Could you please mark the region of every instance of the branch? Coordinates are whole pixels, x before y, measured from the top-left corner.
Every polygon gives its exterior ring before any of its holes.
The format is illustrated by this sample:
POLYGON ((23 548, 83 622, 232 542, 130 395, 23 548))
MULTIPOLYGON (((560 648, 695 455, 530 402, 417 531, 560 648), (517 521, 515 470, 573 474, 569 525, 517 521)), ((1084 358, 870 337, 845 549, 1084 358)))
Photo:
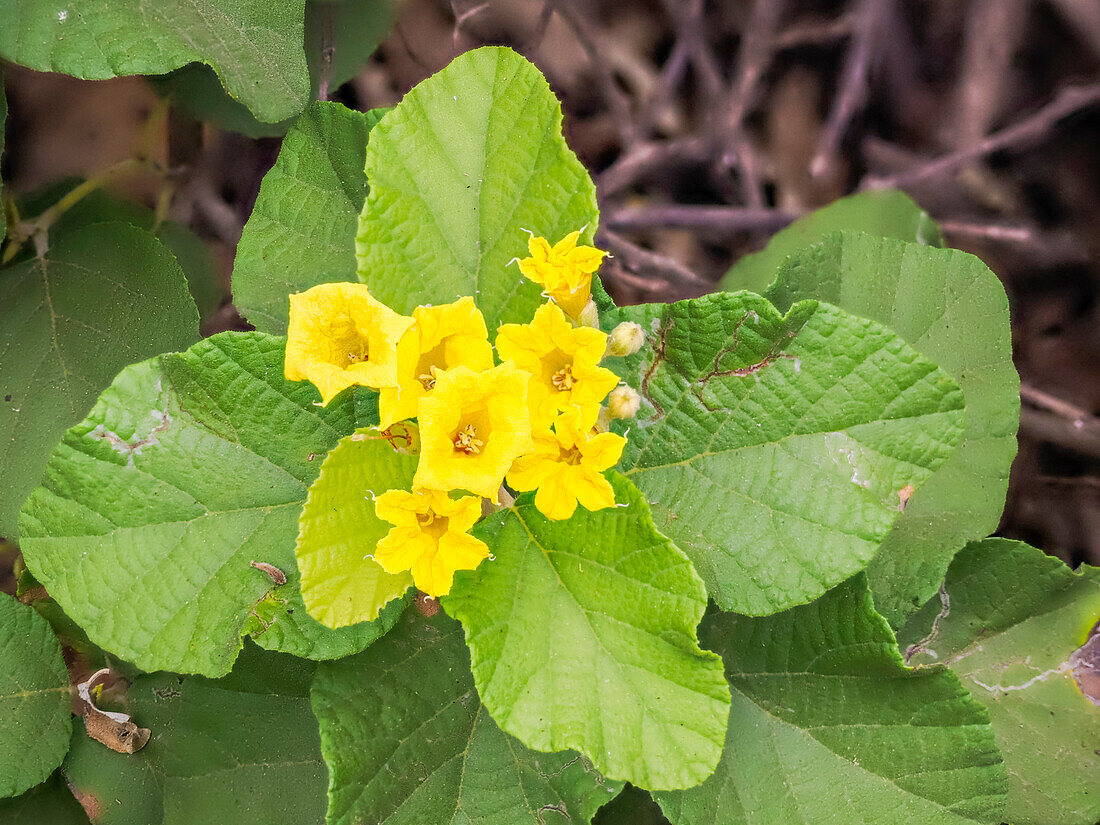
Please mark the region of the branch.
POLYGON ((867 176, 860 189, 874 189, 900 187, 937 175, 953 172, 973 160, 1004 149, 1017 148, 1045 137, 1062 119, 1100 102, 1100 83, 1083 86, 1073 86, 1065 88, 1046 106, 1015 124, 992 134, 974 144, 896 174, 883 177, 867 176))
POLYGON ((1100 458, 1100 419, 1088 411, 1024 383, 1019 392, 1024 405, 1021 410, 1021 430, 1040 440, 1044 440, 1095 458, 1100 458))
POLYGON ((617 231, 662 228, 679 228, 725 235, 758 230, 779 230, 798 216, 774 209, 725 206, 667 204, 654 206, 621 209, 611 212, 607 220, 608 227, 617 231))
POLYGON ((670 284, 682 287, 686 284, 701 287, 708 291, 713 288, 713 284, 672 258, 646 249, 631 242, 614 232, 605 229, 600 232, 602 241, 619 260, 625 268, 637 273, 650 272, 670 284))

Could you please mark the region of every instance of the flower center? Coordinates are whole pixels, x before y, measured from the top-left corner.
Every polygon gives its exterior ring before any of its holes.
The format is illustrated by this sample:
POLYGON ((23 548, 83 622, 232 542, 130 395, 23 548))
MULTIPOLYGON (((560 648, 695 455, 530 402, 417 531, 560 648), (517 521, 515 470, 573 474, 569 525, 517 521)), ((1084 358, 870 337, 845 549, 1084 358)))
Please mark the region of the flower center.
POLYGON ((468 455, 475 455, 480 453, 485 441, 477 438, 477 430, 472 424, 468 424, 457 432, 453 439, 454 447, 456 452, 462 452, 468 455))
POLYGON ((567 365, 553 374, 551 382, 555 388, 561 391, 567 391, 571 389, 575 380, 572 373, 571 365, 567 365))
POLYGON ((449 518, 445 516, 440 516, 430 510, 425 513, 418 513, 416 518, 422 532, 437 539, 441 537, 448 531, 449 525, 449 518))
POLYGON ((572 466, 578 465, 582 463, 582 453, 575 447, 568 449, 559 448, 559 461, 572 466))
POLYGON ((417 362, 414 374, 427 392, 435 388, 436 372, 446 368, 446 339, 430 350, 421 354, 417 362))

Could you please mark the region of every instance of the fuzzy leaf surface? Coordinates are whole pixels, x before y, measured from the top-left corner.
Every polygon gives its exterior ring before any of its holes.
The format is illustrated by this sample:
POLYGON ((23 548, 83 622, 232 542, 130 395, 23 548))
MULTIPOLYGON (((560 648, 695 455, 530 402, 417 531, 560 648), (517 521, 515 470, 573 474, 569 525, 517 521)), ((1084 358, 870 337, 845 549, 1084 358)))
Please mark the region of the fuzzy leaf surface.
POLYGON ((461 627, 442 612, 428 620, 410 611, 384 639, 357 656, 319 666, 312 690, 313 707, 320 724, 322 747, 330 772, 328 825, 348 825, 368 821, 382 825, 417 825, 428 822, 445 825, 543 825, 561 817, 562 821, 586 822, 621 786, 602 777, 577 753, 537 753, 498 728, 479 698, 472 679, 461 627))
POLYGON ((639 417, 618 427, 630 433, 620 466, 651 502, 655 525, 688 555, 706 583, 709 596, 725 609, 762 616, 810 601, 865 567, 899 515, 903 493, 920 487, 949 457, 964 427, 963 395, 955 381, 885 327, 826 304, 802 300, 783 317, 765 298, 745 292, 716 294, 673 304, 626 307, 604 317, 607 328, 623 320, 639 322, 647 332, 650 345, 628 358, 605 362, 644 397, 639 417))
POLYGON ((898 190, 878 190, 858 193, 837 200, 798 219, 773 236, 763 250, 743 256, 735 264, 718 285, 725 290, 745 290, 762 293, 772 284, 788 257, 818 242, 829 233, 845 231, 863 232, 871 235, 939 247, 943 242, 939 226, 906 194, 898 190))
POLYGON ((86 419, 68 432, 52 457, 43 483, 28 500, 21 519, 27 565, 67 613, 85 629, 93 642, 148 671, 161 669, 221 676, 229 671, 247 633, 265 647, 313 658, 341 657, 359 650, 382 634, 397 615, 333 631, 311 619, 302 603, 294 551, 299 513, 325 453, 355 427, 351 393, 323 408, 314 404, 319 395, 313 385, 283 379, 284 340, 257 333, 221 333, 179 354, 168 355, 126 368, 104 394, 86 419), (251 561, 273 565, 286 575, 287 583, 279 587, 268 574, 251 566, 251 561))
POLYGON ((1005 820, 1020 825, 1056 822, 1066 825, 1093 825, 1100 817, 1100 706, 1100 646, 1095 635, 1089 647, 1083 647, 1100 617, 1100 568, 1084 566, 1074 573, 1059 560, 1025 544, 1002 539, 989 539, 967 545, 950 565, 941 598, 934 598, 913 616, 899 636, 912 664, 921 668, 939 663, 952 669, 988 711, 1010 778, 1005 820), (1092 701, 1081 688, 1090 689, 1092 701))
POLYGON ((47 622, 30 607, 22 604, 4 593, 0 593, 0 797, 17 796, 45 780, 64 758, 71 730, 69 678, 62 656, 61 646, 47 622))
POLYGON ((941 367, 961 386, 966 402, 966 429, 956 451, 911 498, 867 570, 878 611, 896 626, 934 594, 953 555, 969 541, 985 537, 997 527, 1004 506, 1010 466, 1016 453, 1016 432, 1019 422, 1019 377, 1013 365, 1008 300, 1000 280, 978 258, 963 252, 846 232, 827 235, 821 243, 790 256, 767 295, 781 311, 801 299, 816 298, 890 327, 908 344, 941 367))
POLYGON ((404 595, 413 584, 410 573, 389 574, 372 558, 377 542, 387 535, 393 525, 376 516, 373 498, 393 489, 410 490, 417 463, 417 456, 400 453, 374 431, 365 429, 341 440, 326 456, 318 478, 311 487, 300 518, 296 557, 302 578, 301 585, 303 600, 311 615, 325 626, 336 628, 376 618, 386 605, 404 595))
POLYGON ((58 771, 44 783, 38 785, 17 797, 0 799, 0 824, 5 825, 89 825, 88 817, 71 792, 60 773, 58 771))
POLYGON ((368 137, 385 110, 362 113, 352 111, 337 103, 315 103, 300 117, 285 138, 276 163, 264 177, 254 209, 243 231, 233 271, 234 301, 251 323, 264 333, 285 334, 288 321, 289 295, 324 282, 356 282, 355 238, 357 222, 368 189, 363 167, 368 137))
POLYGON ((706 644, 721 652, 734 699, 722 762, 713 777, 694 789, 654 794, 674 825, 774 825, 814 825, 839 821, 871 825, 887 822, 917 822, 933 825, 1001 822, 1007 779, 986 713, 949 670, 939 668, 915 672, 905 667, 888 624, 875 613, 864 577, 860 574, 814 602, 764 619, 714 613, 705 621, 701 634, 706 644))
POLYGON ((272 3, 261 0, 238 0, 232 3, 201 0, 113 0, 108 5, 92 0, 71 0, 62 7, 48 0, 0 0, 0 18, 6 22, 0 33, 0 56, 38 71, 66 73, 84 79, 104 79, 123 75, 161 74, 196 61, 213 67, 229 94, 247 106, 260 120, 276 122, 302 111, 309 97, 310 83, 303 45, 305 0, 272 3))
POLYGON ((581 508, 567 521, 549 521, 536 510, 530 493, 474 528, 496 556, 471 572, 459 572, 443 606, 463 624, 471 653, 474 679, 486 707, 501 727, 535 750, 575 749, 586 755, 603 775, 653 789, 693 786, 711 773, 720 755, 728 707, 728 693, 717 656, 700 648, 695 632, 706 606, 706 591, 688 559, 654 528, 646 502, 636 488, 615 472, 610 477, 619 506, 591 513, 581 508))
POLYGON ((324 822, 326 773, 316 723, 309 705, 309 688, 315 665, 308 661, 260 650, 248 644, 230 675, 218 680, 161 673, 139 676, 129 688, 122 709, 152 734, 148 744, 135 754, 117 754, 88 737, 79 722, 63 769, 67 779, 88 805, 98 808, 97 825, 173 825, 196 822, 242 825, 320 825, 324 822))
POLYGON ((198 315, 175 257, 151 234, 123 223, 102 223, 91 226, 54 227, 47 255, 19 262, 0 271, 0 466, 4 467, 4 483, 0 488, 0 537, 18 539, 17 518, 21 504, 41 477, 51 451, 66 429, 84 418, 96 398, 123 366, 161 353, 185 348, 199 338, 198 315))
POLYGON ((408 315, 417 305, 442 303, 473 295, 491 330, 506 322, 527 323, 542 300, 540 286, 525 279, 511 260, 527 256, 528 230, 553 242, 582 228, 581 243, 590 243, 599 219, 594 184, 561 135, 561 107, 538 69, 510 49, 486 47, 461 54, 447 67, 416 86, 374 129, 365 157, 370 189, 359 223, 357 247, 359 277, 380 301, 408 315))

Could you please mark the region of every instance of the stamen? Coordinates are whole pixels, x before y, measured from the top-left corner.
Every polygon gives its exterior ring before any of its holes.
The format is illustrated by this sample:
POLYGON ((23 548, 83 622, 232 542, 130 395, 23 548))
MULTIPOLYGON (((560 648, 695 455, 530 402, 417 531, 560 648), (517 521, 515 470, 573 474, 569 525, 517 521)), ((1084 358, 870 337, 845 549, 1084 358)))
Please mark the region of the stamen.
POLYGON ((436 382, 436 373, 439 371, 437 367, 431 366, 428 373, 417 376, 420 383, 424 386, 425 390, 430 391, 434 389, 436 382))
POLYGON ((571 366, 567 366, 553 374, 551 381, 554 387, 562 391, 566 391, 571 389, 575 380, 572 374, 571 366))
POLYGON ((460 451, 472 455, 480 453, 481 449, 484 445, 484 441, 476 438, 477 432, 473 425, 468 425, 456 434, 453 441, 456 451, 460 451))

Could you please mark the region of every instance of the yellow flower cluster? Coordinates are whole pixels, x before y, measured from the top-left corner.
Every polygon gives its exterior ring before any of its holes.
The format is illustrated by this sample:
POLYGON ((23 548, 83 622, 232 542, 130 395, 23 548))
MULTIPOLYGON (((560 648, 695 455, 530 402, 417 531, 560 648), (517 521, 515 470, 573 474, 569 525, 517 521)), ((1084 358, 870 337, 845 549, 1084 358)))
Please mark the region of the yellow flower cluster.
POLYGON ((433 597, 449 592, 455 570, 473 569, 490 554, 487 545, 468 533, 482 513, 482 498, 497 503, 503 482, 518 492, 536 491, 535 506, 549 519, 568 519, 579 504, 591 511, 615 505, 614 493, 603 473, 618 463, 626 439, 599 426, 603 401, 619 382, 615 374, 598 365, 608 351, 608 335, 576 320, 591 311, 591 278, 606 253, 577 243, 579 231, 553 245, 533 235, 528 243, 531 257, 518 261, 523 274, 545 287, 551 302, 541 305, 529 324, 505 324, 497 332, 495 348, 502 362, 496 366, 484 318, 470 296, 448 305, 417 307, 411 317, 403 317, 373 298, 364 284, 324 284, 292 296, 284 374, 290 380, 309 380, 317 387, 326 406, 345 388, 358 384, 379 390, 380 430, 414 417, 419 425, 420 455, 411 490, 389 490, 375 499, 376 514, 395 526, 377 545, 373 557, 388 573, 410 571, 417 587, 433 597), (452 491, 474 493, 452 499, 452 491))

